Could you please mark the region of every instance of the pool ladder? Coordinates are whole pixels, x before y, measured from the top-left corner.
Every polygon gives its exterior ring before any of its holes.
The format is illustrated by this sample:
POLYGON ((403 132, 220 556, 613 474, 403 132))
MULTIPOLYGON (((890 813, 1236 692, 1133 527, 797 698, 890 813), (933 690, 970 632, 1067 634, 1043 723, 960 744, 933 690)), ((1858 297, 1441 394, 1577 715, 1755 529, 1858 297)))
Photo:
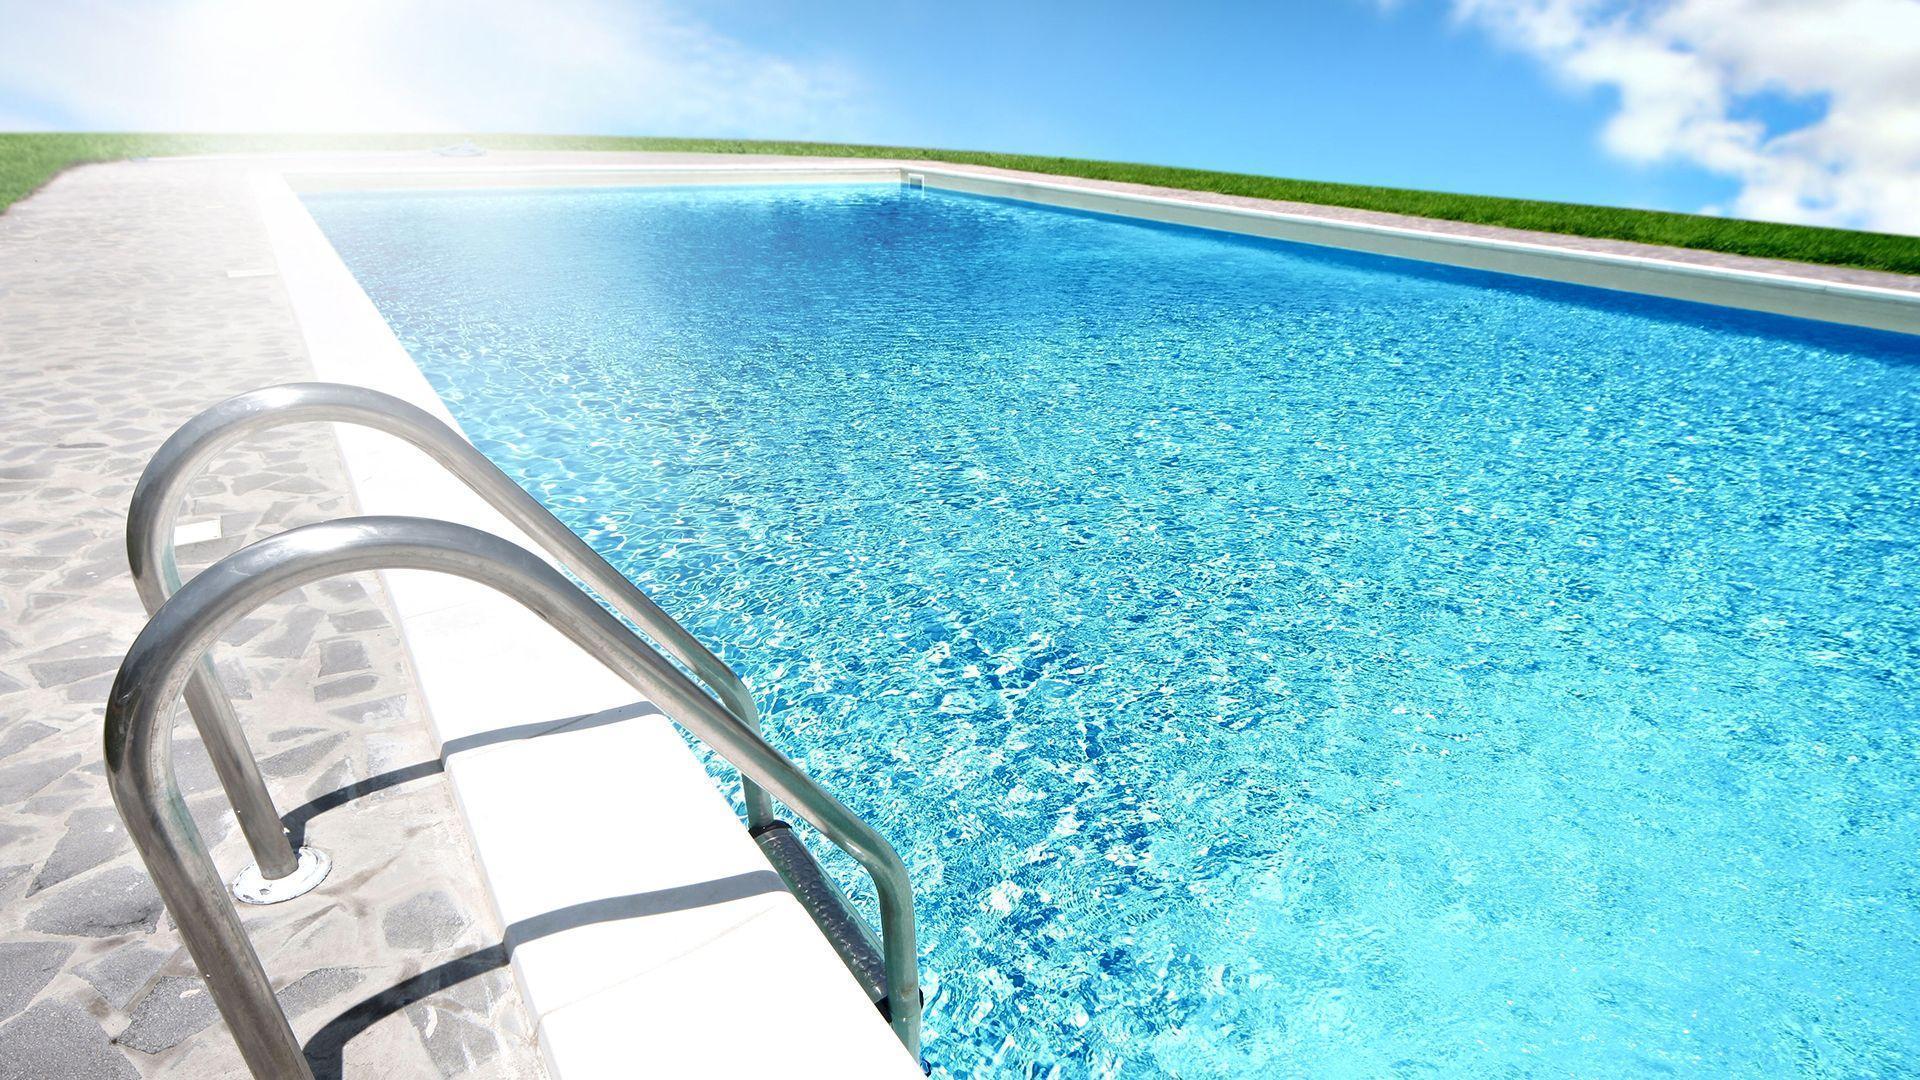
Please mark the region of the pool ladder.
POLYGON ((604 664, 740 770, 749 833, 915 1059, 919 1060, 921 1016, 911 886, 904 864, 886 840, 762 738, 752 693, 726 664, 449 426, 413 404, 364 388, 323 382, 268 387, 227 400, 194 417, 160 447, 135 487, 126 538, 136 586, 150 618, 121 666, 108 700, 104 739, 112 798, 245 1059, 255 1076, 310 1078, 308 1064, 182 800, 171 763, 170 705, 182 692, 255 860, 231 885, 236 899, 269 904, 303 894, 326 877, 328 856, 312 847, 294 850, 207 653, 226 628, 280 593, 339 574, 388 569, 434 570, 482 583, 516 600, 604 664), (393 434, 425 452, 523 531, 657 645, 657 650, 544 559, 491 533, 442 521, 402 517, 350 518, 296 528, 244 547, 182 584, 174 550, 174 524, 187 487, 217 451, 256 431, 309 420, 356 424, 393 434), (775 796, 861 864, 874 881, 882 919, 879 940, 771 803, 775 796))

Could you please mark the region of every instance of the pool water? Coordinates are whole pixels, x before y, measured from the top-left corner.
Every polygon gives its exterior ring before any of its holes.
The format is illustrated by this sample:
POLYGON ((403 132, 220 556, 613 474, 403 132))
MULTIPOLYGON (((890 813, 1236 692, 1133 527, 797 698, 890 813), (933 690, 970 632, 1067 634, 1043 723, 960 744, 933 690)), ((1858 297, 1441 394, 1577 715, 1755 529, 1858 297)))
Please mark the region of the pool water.
POLYGON ((742 672, 764 705, 770 739, 894 840, 913 870, 929 993, 927 1058, 945 1076, 1891 1075, 1920 1072, 1920 339, 930 191, 844 186, 312 195, 310 210, 478 445, 742 672))

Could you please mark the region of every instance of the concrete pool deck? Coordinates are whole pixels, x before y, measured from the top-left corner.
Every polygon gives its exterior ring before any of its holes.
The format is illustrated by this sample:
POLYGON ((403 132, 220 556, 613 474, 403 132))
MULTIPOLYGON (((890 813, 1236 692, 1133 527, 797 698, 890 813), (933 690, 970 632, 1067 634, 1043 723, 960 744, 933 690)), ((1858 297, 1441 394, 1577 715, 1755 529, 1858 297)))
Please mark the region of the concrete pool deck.
MULTIPOLYGON (((306 221, 258 177, 405 173, 447 183, 633 182, 636 169, 810 169, 878 176, 888 170, 1163 200, 1317 223, 1420 232, 1884 292, 1920 312, 1920 279, 1332 209, 930 163, 642 154, 495 154, 471 160, 421 154, 187 158, 80 167, 0 216, 0 487, 0 979, 0 1059, 49 1075, 240 1075, 239 1061, 115 821, 99 770, 100 713, 115 664, 143 621, 120 547, 128 492, 147 456, 182 420, 232 392, 316 375, 378 386, 442 411, 342 270, 285 259, 306 221)), ((645 1043, 635 1024, 725 1032, 725 1026, 674 1006, 724 998, 763 972, 768 947, 790 958, 773 979, 790 1002, 833 974, 809 925, 766 886, 764 862, 661 718, 568 720, 630 702, 632 695, 518 622, 519 613, 428 579, 393 574, 385 589, 333 581, 274 609, 227 649, 247 693, 238 703, 283 810, 312 806, 309 834, 336 857, 335 879, 301 901, 246 913, 257 946, 303 1038, 331 1024, 348 1075, 531 1076, 543 1052, 563 1075, 589 1075, 645 1043), (556 843, 514 806, 534 784, 587 797, 621 782, 608 763, 641 759, 665 763, 651 801, 607 803, 636 829, 661 807, 689 807, 690 831, 653 831, 598 877, 590 847, 556 843), (606 898, 631 900, 616 920, 575 919, 556 934, 548 915, 606 898), (666 904, 671 890, 730 882, 694 908, 666 904), (540 675, 481 684, 472 671, 525 664, 540 675), (413 1002, 392 987, 453 984, 413 1002), (554 737, 526 741, 499 734, 527 727, 554 737), (660 946, 693 935, 700 949, 660 946), (616 953, 637 969, 608 970, 616 953)), ((266 532, 359 509, 437 515, 489 526, 488 512, 375 437, 302 428, 226 455, 181 521, 218 523, 218 538, 186 552, 198 565, 266 532)), ((244 862, 226 807, 183 731, 182 774, 223 871, 244 862)), ((793 1019, 850 1024, 872 1075, 911 1067, 887 1057, 886 1028, 843 997, 793 1019)))
MULTIPOLYGON (((397 574, 312 587, 230 650, 229 677, 283 813, 306 803, 308 839, 334 854, 332 879, 298 901, 242 914, 319 1075, 566 1076, 758 1072, 813 1058, 852 1076, 917 1075, 917 1068, 770 867, 665 718, 531 617, 472 586, 422 574, 397 574)), ((122 532, 130 488, 158 442, 199 409, 247 388, 322 376, 384 387, 445 413, 370 306, 351 319, 314 302, 311 261, 291 260, 251 182, 270 161, 194 160, 106 164, 70 171, 0 219, 0 362, 11 429, 0 453, 7 496, 0 783, 10 819, 0 838, 0 1057, 37 1075, 243 1075, 236 1052, 116 821, 98 765, 101 709, 120 655, 144 621, 125 567, 122 532)), ((190 570, 272 530, 355 511, 437 515, 521 537, 415 452, 357 430, 291 429, 222 459, 181 520, 190 527, 216 521, 218 540, 182 551, 190 570)), ((224 874, 247 861, 194 740, 182 732, 182 773, 224 874)))
MULTIPOLYGON (((145 621, 127 568, 122 530, 132 485, 159 442, 201 407, 246 388, 313 376, 240 169, 203 162, 77 169, 1 216, 0 221, 0 655, 0 1074, 38 1077, 245 1076, 245 1070, 116 817, 102 775, 103 703, 121 655, 145 621)), ((346 1074, 521 1078, 541 1071, 530 1026, 509 973, 486 952, 502 940, 434 749, 388 601, 373 577, 328 581, 268 607, 228 635, 222 666, 280 809, 340 859, 327 887, 286 905, 247 910, 246 922, 302 1038, 331 1027, 314 1045, 317 1072, 343 1067, 346 1074)), ((308 426, 222 454, 181 519, 210 538, 181 549, 190 572, 256 536, 353 510, 338 452, 325 430, 308 426)), ((248 861, 202 749, 188 728, 178 738, 181 781, 223 873, 248 861)))

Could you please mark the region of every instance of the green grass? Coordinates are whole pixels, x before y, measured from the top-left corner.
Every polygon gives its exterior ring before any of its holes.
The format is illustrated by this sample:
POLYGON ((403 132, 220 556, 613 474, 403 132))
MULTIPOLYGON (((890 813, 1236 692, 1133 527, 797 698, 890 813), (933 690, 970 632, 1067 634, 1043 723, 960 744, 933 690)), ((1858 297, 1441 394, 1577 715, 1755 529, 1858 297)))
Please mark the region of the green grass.
POLYGON ((1837 266, 1920 274, 1920 237, 1768 223, 1673 213, 1298 180, 1161 166, 969 151, 795 142, 596 136, 492 135, 269 136, 260 135, 64 134, 0 134, 0 209, 23 197, 71 164, 141 156, 287 150, 412 150, 471 139, 485 147, 504 150, 637 150, 913 158, 1354 208, 1589 237, 1616 239, 1837 266))

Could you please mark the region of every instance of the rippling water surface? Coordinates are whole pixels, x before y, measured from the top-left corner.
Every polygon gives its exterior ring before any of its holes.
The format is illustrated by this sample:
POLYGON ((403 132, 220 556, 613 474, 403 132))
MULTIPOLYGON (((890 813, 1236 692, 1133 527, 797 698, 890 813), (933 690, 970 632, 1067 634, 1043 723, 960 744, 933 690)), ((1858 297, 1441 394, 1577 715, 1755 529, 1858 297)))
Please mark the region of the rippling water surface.
POLYGON ((957 196, 849 187, 323 195, 308 204, 397 333, 478 444, 743 672, 764 704, 772 740, 893 838, 913 870, 930 993, 927 1054, 942 1075, 1895 1075, 1920 1069, 1920 340, 957 196))

